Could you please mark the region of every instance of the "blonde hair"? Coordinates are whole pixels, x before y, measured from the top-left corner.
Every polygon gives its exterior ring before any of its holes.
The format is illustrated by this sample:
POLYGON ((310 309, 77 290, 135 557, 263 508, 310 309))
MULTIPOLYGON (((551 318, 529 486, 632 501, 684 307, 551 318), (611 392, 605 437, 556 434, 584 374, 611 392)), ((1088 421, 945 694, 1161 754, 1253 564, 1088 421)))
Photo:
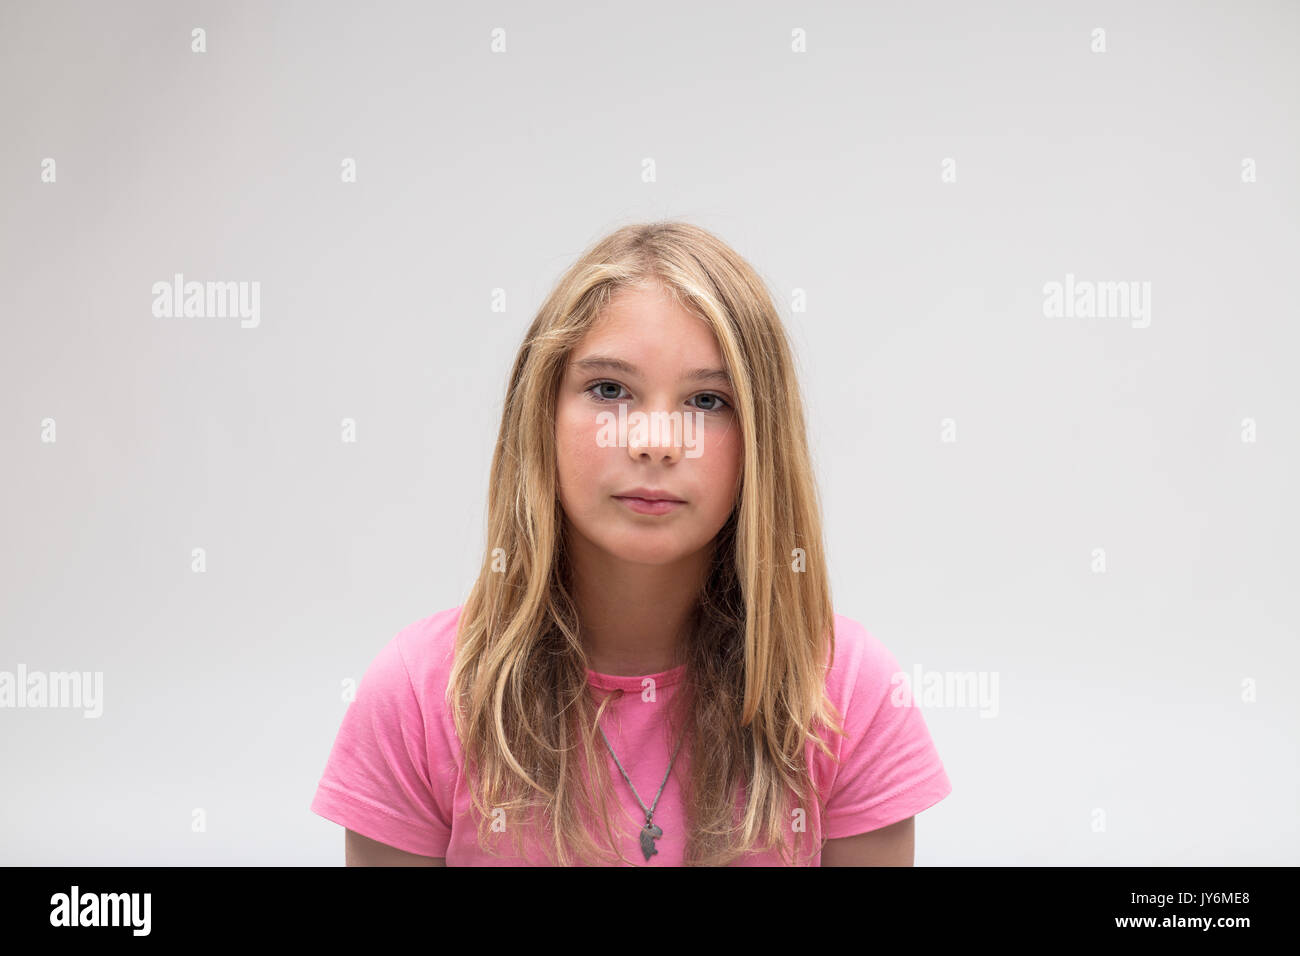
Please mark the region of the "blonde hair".
POLYGON ((486 557, 461 614, 446 702, 453 707, 482 846, 488 853, 487 828, 504 811, 517 856, 523 856, 522 834, 539 822, 552 838, 542 840, 549 863, 624 861, 607 814, 611 777, 596 722, 616 693, 597 703, 590 694, 558 499, 555 414, 558 390, 572 351, 619 290, 656 285, 711 327, 732 380, 743 441, 742 479, 737 504, 715 540, 712 565, 691 621, 682 684, 673 696, 668 723, 686 734, 681 754, 690 770, 682 786, 687 826, 686 865, 724 865, 742 854, 775 851, 788 863, 794 860, 792 817, 815 794, 804 749, 811 740, 833 757, 818 728, 844 733, 824 687, 834 625, 817 490, 807 445, 805 421, 788 339, 769 292, 749 264, 712 233, 686 222, 666 221, 621 227, 587 249, 557 283, 528 328, 513 365, 490 475, 486 557), (590 828, 601 821, 608 846, 598 844, 590 828), (796 548, 804 553, 801 573, 790 568, 796 548), (502 571, 493 552, 507 557, 502 571))

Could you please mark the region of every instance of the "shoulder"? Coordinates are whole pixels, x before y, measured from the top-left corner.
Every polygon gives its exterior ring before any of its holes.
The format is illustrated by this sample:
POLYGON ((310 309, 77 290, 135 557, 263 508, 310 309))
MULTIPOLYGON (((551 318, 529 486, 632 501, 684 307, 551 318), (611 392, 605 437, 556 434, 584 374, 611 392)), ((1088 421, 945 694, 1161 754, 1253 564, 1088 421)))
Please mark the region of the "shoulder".
POLYGON ((459 608, 442 611, 406 625, 384 642, 372 659, 343 718, 313 804, 313 811, 363 836, 420 856, 443 857, 450 837, 460 754, 455 735, 454 715, 445 703, 446 678, 452 661, 459 608))
POLYGON ((450 670, 454 655, 456 635, 462 606, 458 606, 440 611, 410 623, 399 630, 390 643, 412 674, 441 669, 450 670))
POLYGON ((854 702, 858 711, 865 702, 882 700, 902 677, 897 658, 880 640, 855 619, 836 613, 831 663, 827 670, 826 684, 828 696, 843 711, 847 703, 854 702))
POLYGON ((357 691, 357 699, 374 717, 398 720, 403 712, 420 713, 428 720, 444 713, 445 693, 454 657, 456 631, 461 607, 441 611, 407 624, 386 641, 371 661, 357 691))
POLYGON ((935 804, 952 789, 924 719, 906 691, 908 681, 893 652, 856 620, 836 614, 834 660, 827 672, 827 694, 842 717, 843 735, 830 734, 831 758, 818 750, 813 754, 815 774, 826 797, 826 838, 837 839, 877 830, 904 820, 935 804))

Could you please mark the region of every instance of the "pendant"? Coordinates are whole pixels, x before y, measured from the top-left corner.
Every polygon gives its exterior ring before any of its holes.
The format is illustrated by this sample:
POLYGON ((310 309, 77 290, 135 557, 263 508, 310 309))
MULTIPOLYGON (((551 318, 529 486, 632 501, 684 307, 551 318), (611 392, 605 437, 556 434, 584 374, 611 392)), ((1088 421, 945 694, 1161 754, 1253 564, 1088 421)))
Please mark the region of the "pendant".
POLYGON ((648 821, 640 833, 640 838, 641 848, 646 860, 649 861, 651 857, 659 852, 653 841, 662 836, 663 832, 661 828, 648 821))

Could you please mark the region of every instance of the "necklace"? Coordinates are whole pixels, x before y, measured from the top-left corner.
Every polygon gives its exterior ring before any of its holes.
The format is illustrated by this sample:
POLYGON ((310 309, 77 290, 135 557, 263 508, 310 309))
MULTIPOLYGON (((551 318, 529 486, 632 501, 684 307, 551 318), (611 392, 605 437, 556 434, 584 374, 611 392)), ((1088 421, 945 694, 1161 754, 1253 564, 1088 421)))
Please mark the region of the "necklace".
POLYGON ((647 861, 659 852, 653 841, 663 836, 663 830, 652 822, 653 813, 669 776, 685 735, 684 731, 679 739, 667 772, 651 807, 647 809, 617 757, 603 730, 598 723, 598 728, 615 762, 646 816, 646 822, 640 833, 640 841, 641 849, 647 861))

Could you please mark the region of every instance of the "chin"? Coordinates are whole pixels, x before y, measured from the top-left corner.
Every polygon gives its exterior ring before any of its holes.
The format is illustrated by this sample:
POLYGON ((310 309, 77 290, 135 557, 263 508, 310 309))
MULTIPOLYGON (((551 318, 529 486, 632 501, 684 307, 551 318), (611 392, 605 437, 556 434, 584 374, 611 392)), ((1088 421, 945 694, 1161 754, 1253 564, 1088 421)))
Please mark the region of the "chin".
POLYGON ((638 541, 625 539, 602 544, 602 548, 613 557, 626 562, 650 565, 666 565, 674 563, 692 553, 692 549, 683 547, 679 542, 666 540, 653 542, 642 540, 638 541))

